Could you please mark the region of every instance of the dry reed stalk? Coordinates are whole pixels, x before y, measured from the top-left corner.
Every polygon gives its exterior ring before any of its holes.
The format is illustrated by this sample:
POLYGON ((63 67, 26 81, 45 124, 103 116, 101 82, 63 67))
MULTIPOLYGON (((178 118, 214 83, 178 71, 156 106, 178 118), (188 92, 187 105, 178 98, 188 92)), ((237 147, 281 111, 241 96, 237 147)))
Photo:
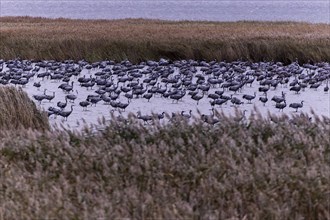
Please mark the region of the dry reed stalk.
POLYGON ((286 115, 279 117, 270 115, 264 118, 258 113, 250 119, 249 123, 238 123, 234 118, 239 116, 228 117, 220 113, 215 113, 221 122, 215 126, 209 126, 198 120, 194 122, 179 121, 163 125, 157 123, 147 128, 131 117, 126 123, 114 120, 102 132, 94 133, 87 129, 82 133, 59 130, 48 132, 30 131, 0 132, 0 181, 1 189, 0 210, 4 219, 35 219, 39 218, 84 219, 122 219, 238 219, 328 219, 330 215, 329 205, 330 161, 329 118, 323 118, 313 115, 313 122, 309 121, 307 115, 295 116, 290 121, 286 115))
POLYGON ((330 25, 324 24, 318 24, 287 22, 200 22, 181 21, 179 22, 169 21, 136 19, 114 20, 86 20, 52 19, 24 17, 0 17, 0 54, 2 58, 11 59, 17 56, 27 59, 54 59, 58 60, 69 59, 85 59, 92 61, 103 59, 114 59, 118 60, 129 59, 136 62, 152 59, 168 58, 173 60, 178 59, 234 60, 241 59, 255 61, 271 60, 282 61, 288 63, 297 59, 301 62, 314 61, 330 61, 330 25))
POLYGON ((16 89, 15 87, 1 86, 0 89, 0 130, 13 129, 28 128, 42 130, 46 130, 50 128, 48 118, 46 113, 40 111, 35 104, 22 89, 16 89))

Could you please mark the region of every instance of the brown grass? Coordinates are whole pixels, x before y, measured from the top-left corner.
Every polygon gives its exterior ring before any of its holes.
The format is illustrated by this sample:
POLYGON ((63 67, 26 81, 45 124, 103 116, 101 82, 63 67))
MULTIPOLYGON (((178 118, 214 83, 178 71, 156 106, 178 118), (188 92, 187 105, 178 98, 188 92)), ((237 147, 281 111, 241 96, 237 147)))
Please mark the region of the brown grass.
POLYGON ((40 112, 35 104, 22 89, 16 89, 15 87, 1 86, 0 89, 0 130, 5 130, 9 129, 14 130, 25 128, 35 129, 42 130, 49 129, 50 127, 48 120, 47 114, 44 112, 40 112))
POLYGON ((48 132, 29 131, 9 132, 0 132, 0 177, 0 219, 278 219, 282 220, 295 219, 330 219, 330 119, 313 116, 313 122, 309 121, 305 115, 295 116, 291 122, 286 116, 280 117, 271 116, 264 118, 257 114, 248 124, 237 123, 232 117, 216 114, 221 123, 213 127, 203 124, 199 121, 189 124, 180 121, 164 125, 156 124, 148 128, 131 119, 125 124, 113 120, 106 130, 94 133, 87 129, 81 133, 59 130, 48 132), (270 117, 278 123, 270 122, 270 117))
POLYGON ((286 22, 203 22, 182 21, 178 22, 168 21, 136 19, 114 20, 83 20, 53 19, 22 17, 0 17, 0 57, 6 59, 11 59, 17 56, 28 59, 54 59, 58 60, 71 59, 86 59, 90 61, 95 61, 103 59, 112 59, 119 60, 128 59, 135 62, 151 59, 156 60, 160 58, 177 59, 188 59, 225 60, 230 61, 240 59, 255 61, 271 60, 289 62, 297 59, 301 62, 314 61, 330 61, 330 25, 324 24, 317 24, 286 22))

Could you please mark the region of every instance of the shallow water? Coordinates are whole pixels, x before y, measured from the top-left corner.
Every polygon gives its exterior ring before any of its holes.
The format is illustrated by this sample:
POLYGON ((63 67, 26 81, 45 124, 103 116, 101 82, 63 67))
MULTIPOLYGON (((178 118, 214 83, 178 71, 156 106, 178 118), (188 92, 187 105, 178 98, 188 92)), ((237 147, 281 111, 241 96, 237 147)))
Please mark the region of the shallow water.
MULTIPOLYGON (((146 98, 133 98, 129 104, 125 111, 118 111, 102 100, 94 106, 88 106, 85 112, 78 102, 85 101, 88 95, 97 95, 96 91, 100 88, 96 85, 88 89, 79 85, 78 78, 84 77, 87 78, 99 78, 94 75, 103 71, 99 67, 88 70, 84 67, 79 76, 71 76, 69 85, 74 81, 74 89, 69 93, 65 92, 58 88, 64 81, 37 77, 38 73, 47 72, 46 68, 41 68, 29 81, 25 86, 21 86, 36 103, 40 108, 46 110, 50 107, 57 107, 57 102, 64 102, 66 94, 75 94, 78 98, 72 103, 69 102, 65 110, 70 110, 71 105, 75 105, 72 113, 68 118, 66 122, 62 117, 53 115, 49 117, 51 124, 62 124, 66 127, 77 128, 82 127, 83 120, 88 124, 97 124, 100 117, 104 117, 106 121, 111 119, 111 111, 117 116, 120 115, 127 116, 130 112, 136 114, 140 111, 143 114, 160 113, 165 112, 169 115, 183 111, 187 113, 191 110, 193 115, 197 115, 197 113, 210 115, 212 106, 210 104, 211 99, 207 97, 210 94, 223 89, 221 84, 211 88, 198 103, 187 94, 182 99, 177 102, 169 98, 164 98, 159 95, 153 95, 149 102, 146 98), (55 97, 52 101, 44 100, 39 104, 33 97, 33 95, 42 95, 45 89, 47 89, 46 93, 50 95, 55 91, 55 97), (41 86, 40 89, 32 85, 36 82, 40 82, 41 86)), ((245 103, 236 107, 229 101, 221 106, 215 106, 215 109, 228 115, 235 115, 236 108, 240 111, 246 110, 248 115, 254 112, 255 107, 263 116, 267 116, 268 112, 278 115, 283 114, 275 107, 275 103, 270 99, 274 96, 280 96, 283 91, 286 97, 287 106, 282 112, 286 114, 296 114, 305 113, 310 114, 312 109, 317 115, 330 117, 330 92, 323 92, 327 81, 322 81, 321 85, 316 90, 309 86, 297 94, 293 91, 290 91, 290 86, 287 84, 279 85, 275 89, 271 87, 267 93, 268 101, 264 106, 259 100, 260 97, 264 97, 264 93, 257 91, 260 86, 260 81, 254 80, 251 86, 246 84, 241 91, 235 92, 226 90, 224 95, 236 97, 245 103), (298 113, 293 109, 288 107, 290 103, 299 102, 304 101, 303 107, 298 109, 298 113), (256 91, 256 96, 250 104, 247 100, 243 99, 244 94, 253 95, 256 91)), ((312 74, 317 77, 319 69, 314 70, 298 67, 303 70, 300 75, 312 74)), ((197 72, 193 74, 193 82, 195 83, 197 79, 197 74, 203 74, 207 80, 211 75, 205 75, 201 70, 201 66, 196 67, 197 72)), ((183 76, 179 68, 171 65, 174 71, 169 77, 183 76)), ((129 102, 122 91, 116 100, 125 103, 129 102)), ((162 77, 157 78, 158 85, 164 88, 166 83, 164 83, 162 77)), ((112 75, 113 84, 116 85, 120 77, 116 75, 112 75)), ((251 71, 250 67, 246 67, 246 71, 242 74, 250 77, 249 72, 251 71)), ((147 74, 139 78, 141 84, 144 79, 151 76, 147 74)), ((140 72, 151 68, 145 64, 144 68, 137 70, 140 72)), ((296 79, 298 75, 289 77, 289 83, 296 79)), ((121 86, 127 86, 128 82, 124 83, 119 83, 118 91, 121 86)), ((171 83, 168 83, 168 91, 174 89, 171 83)), ((234 79, 237 79, 240 74, 234 72, 234 79)), ((8 76, 8 69, 6 66, 1 73, 3 74, 7 71, 8 76)), ((109 65, 105 67, 113 70, 114 65, 109 65)), ((232 68, 235 68, 235 64, 228 68, 230 73, 232 68)), ((23 74, 30 72, 32 70, 23 72, 23 74)), ((328 63, 328 70, 330 73, 330 67, 328 63)), ((278 67, 279 72, 283 67, 278 67)), ((53 71, 47 70, 53 75, 53 71)), ((125 76, 131 75, 126 72, 125 76)), ((148 89, 152 88, 149 85, 148 89)))
POLYGON ((106 1, 102 0, 89 1, 81 0, 47 0, 43 1, 37 0, 0 0, 0 16, 36 16, 54 18, 62 17, 66 18, 85 19, 111 19, 134 18, 145 18, 175 20, 199 20, 222 21, 254 20, 271 21, 300 21, 316 23, 330 23, 330 2, 327 0, 301 1, 279 0, 274 1, 264 0, 259 0, 251 1, 243 0, 239 1, 235 0, 231 1, 202 0, 146 0, 110 0, 106 1))

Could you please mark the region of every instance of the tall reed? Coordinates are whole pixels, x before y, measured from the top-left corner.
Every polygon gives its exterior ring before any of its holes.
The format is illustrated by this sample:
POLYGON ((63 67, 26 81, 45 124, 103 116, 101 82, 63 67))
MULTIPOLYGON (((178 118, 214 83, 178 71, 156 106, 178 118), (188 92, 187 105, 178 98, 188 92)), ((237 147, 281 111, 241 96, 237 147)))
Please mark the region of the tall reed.
POLYGON ((0 130, 4 130, 11 129, 15 130, 17 129, 26 128, 42 130, 46 130, 50 128, 48 118, 46 113, 39 110, 35 104, 21 88, 17 89, 12 86, 0 86, 0 130))
POLYGON ((24 17, 0 17, 0 57, 6 59, 11 59, 19 56, 26 59, 53 59, 60 60, 69 59, 95 61, 106 59, 122 60, 128 59, 134 62, 144 61, 150 59, 156 60, 163 58, 174 60, 185 59, 225 60, 230 61, 240 59, 254 61, 274 60, 287 63, 297 60, 303 63, 310 61, 316 62, 321 61, 330 61, 330 25, 290 22, 259 22, 255 21, 225 22, 169 21, 136 19, 114 20, 86 20, 52 19, 24 17))
POLYGON ((238 116, 228 117, 222 114, 216 114, 221 123, 211 126, 197 120, 191 124, 181 120, 166 124, 156 123, 146 127, 133 118, 124 123, 113 119, 105 130, 96 133, 88 129, 81 132, 68 131, 56 129, 51 132, 23 131, 0 133, 0 182, 1 188, 0 211, 2 219, 198 219, 330 219, 329 201, 330 193, 330 142, 329 135, 330 129, 329 118, 320 118, 314 115, 311 122, 306 115, 294 116, 291 121, 286 115, 279 117, 272 116, 262 117, 258 113, 246 123, 237 122, 238 116))

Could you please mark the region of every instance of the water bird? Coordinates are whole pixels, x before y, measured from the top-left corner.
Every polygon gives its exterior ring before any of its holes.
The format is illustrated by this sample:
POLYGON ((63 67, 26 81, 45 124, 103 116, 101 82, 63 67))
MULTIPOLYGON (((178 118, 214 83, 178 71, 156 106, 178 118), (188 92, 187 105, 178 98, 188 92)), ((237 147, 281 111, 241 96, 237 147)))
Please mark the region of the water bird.
POLYGON ((141 115, 141 114, 140 110, 137 114, 137 118, 142 120, 145 122, 143 123, 148 123, 148 121, 152 121, 153 119, 153 117, 149 115, 141 115))
POLYGON ((59 88, 63 90, 63 91, 69 93, 67 92, 73 91, 73 86, 74 82, 72 80, 71 85, 67 83, 64 83, 57 87, 59 88))
POLYGON ((83 101, 79 102, 79 104, 82 108, 83 106, 83 111, 87 110, 87 105, 88 107, 91 103, 90 102, 86 100, 87 101, 83 101))
POLYGON ((296 85, 292 87, 291 86, 290 91, 295 91, 296 94, 298 94, 301 89, 301 86, 300 85, 296 85))
POLYGON ((222 91, 218 90, 214 92, 216 93, 214 94, 220 95, 218 96, 222 96, 223 95, 225 91, 223 89, 222 91))
POLYGON ((275 108, 278 108, 280 112, 282 110, 283 113, 283 110, 286 106, 286 101, 285 99, 283 103, 281 102, 282 103, 277 103, 275 104, 275 108))
POLYGON ((211 116, 203 114, 202 113, 201 118, 203 121, 204 122, 213 126, 214 125, 220 122, 220 120, 216 118, 213 117, 213 115, 211 116))
POLYGON ((324 92, 328 92, 329 90, 328 81, 327 79, 326 86, 324 88, 324 92))
POLYGON ((75 105, 71 105, 71 110, 69 111, 65 111, 61 110, 63 111, 58 112, 58 115, 62 116, 66 121, 67 119, 71 114, 73 110, 73 106, 75 105))
POLYGON ((143 95, 143 98, 147 99, 148 101, 149 102, 153 95, 152 93, 147 93, 143 95))
POLYGON ((39 89, 41 87, 41 83, 39 82, 34 82, 33 86, 39 89))
POLYGON ((62 101, 57 102, 57 106, 63 110, 67 105, 67 98, 65 98, 65 102, 60 102, 62 101))
POLYGON ((234 91, 235 95, 237 92, 241 87, 241 86, 239 83, 238 85, 234 85, 229 87, 229 91, 234 91))
POLYGON ((310 86, 310 88, 314 88, 316 91, 317 89, 321 84, 321 82, 317 82, 319 83, 315 83, 310 86))
POLYGON ((91 104, 92 106, 94 104, 95 107, 97 103, 102 100, 101 96, 97 95, 89 95, 87 98, 87 102, 88 100, 91 104))
POLYGON ((235 97, 232 97, 231 100, 232 104, 235 105, 240 105, 245 103, 243 102, 239 99, 235 97))
POLYGON ((133 97, 133 94, 131 93, 127 93, 123 95, 128 99, 128 102, 130 102, 133 97))
POLYGON ((222 104, 227 103, 228 99, 224 99, 220 98, 212 101, 210 101, 211 106, 213 106, 217 105, 222 106, 222 104))
MULTIPOLYGON (((184 93, 182 92, 177 92, 179 93, 171 94, 170 97, 172 99, 174 100, 172 101, 177 100, 177 104, 179 100, 182 99, 183 96, 184 98, 185 92, 184 93)), ((163 97, 165 95, 164 93, 163 97)))
POLYGON ((271 100, 275 102, 276 103, 280 103, 284 101, 285 101, 285 94, 282 90, 282 95, 280 96, 274 96, 271 100))
POLYGON ((212 93, 208 95, 208 98, 210 98, 214 100, 220 98, 220 95, 213 93, 212 93))
POLYGON ((251 103, 251 99, 252 101, 256 96, 256 92, 254 92, 254 95, 250 95, 246 94, 243 95, 243 99, 249 100, 248 101, 248 103, 251 103))
POLYGON ((192 99, 197 101, 197 106, 199 102, 199 100, 200 100, 204 97, 204 93, 202 93, 202 95, 197 94, 192 96, 191 99, 192 97, 192 99))
POLYGON ((117 107, 123 110, 124 112, 125 110, 129 105, 129 103, 124 103, 118 102, 117 107))
MULTIPOLYGON (((45 100, 46 98, 49 102, 55 98, 55 93, 54 91, 52 95, 43 94, 45 95, 45 100)), ((45 90, 46 92, 46 89, 45 90)))
POLYGON ((74 102, 74 101, 77 97, 77 96, 73 94, 69 94, 65 96, 70 102, 74 102))
POLYGON ((162 114, 157 114, 156 116, 159 120, 164 118, 165 116, 165 112, 160 113, 162 114))
POLYGON ((301 101, 301 103, 292 103, 288 106, 297 110, 296 111, 297 113, 298 109, 298 108, 302 108, 303 106, 303 102, 305 101, 301 101))
POLYGON ((268 92, 269 88, 270 90, 270 85, 262 87, 260 87, 258 89, 259 92, 263 92, 264 93, 268 92))
POLYGON ((265 97, 261 96, 260 98, 259 96, 259 100, 263 103, 264 107, 267 101, 268 101, 267 94, 266 92, 265 97))
POLYGON ((63 110, 53 107, 49 107, 48 110, 50 112, 53 114, 58 115, 60 111, 61 112, 63 110))

